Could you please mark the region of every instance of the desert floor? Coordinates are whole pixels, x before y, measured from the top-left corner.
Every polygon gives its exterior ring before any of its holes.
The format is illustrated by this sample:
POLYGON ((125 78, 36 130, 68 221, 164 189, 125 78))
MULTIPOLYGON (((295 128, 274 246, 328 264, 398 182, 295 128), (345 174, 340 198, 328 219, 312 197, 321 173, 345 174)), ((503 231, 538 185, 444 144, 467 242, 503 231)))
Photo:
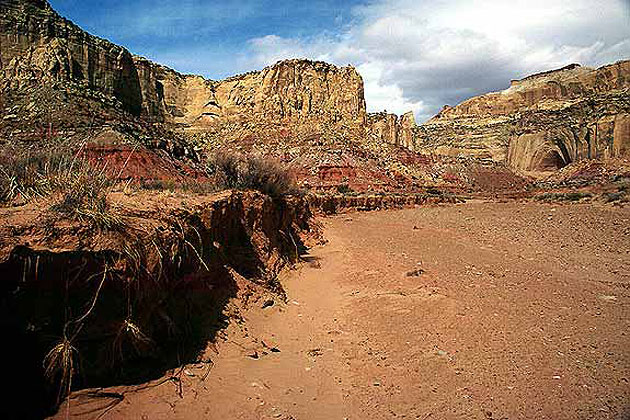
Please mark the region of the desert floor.
MULTIPOLYGON (((352 213, 321 219, 328 244, 314 248, 297 270, 285 272, 281 280, 287 294, 287 303, 278 300, 271 306, 251 305, 240 322, 231 322, 224 339, 206 351, 213 364, 187 365, 177 377, 135 387, 118 387, 102 391, 98 399, 78 392, 70 402, 70 417, 113 419, 382 419, 386 418, 431 419, 457 418, 498 419, 630 418, 630 207, 590 204, 488 203, 477 201, 464 204, 366 213, 352 213), (109 398, 107 392, 124 393, 124 400, 109 398)), ((67 406, 63 406, 57 417, 66 418, 67 406)))

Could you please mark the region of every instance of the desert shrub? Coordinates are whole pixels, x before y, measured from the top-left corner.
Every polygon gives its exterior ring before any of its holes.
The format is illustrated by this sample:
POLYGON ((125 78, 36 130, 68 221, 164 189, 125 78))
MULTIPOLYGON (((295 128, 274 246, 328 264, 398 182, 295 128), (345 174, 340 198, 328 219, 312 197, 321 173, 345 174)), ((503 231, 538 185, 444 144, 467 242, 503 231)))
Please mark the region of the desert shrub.
POLYGON ((54 149, 21 150, 10 148, 3 148, 0 152, 0 202, 9 202, 19 197, 26 201, 45 196, 57 190, 66 186, 66 176, 72 171, 74 167, 79 165, 73 155, 66 150, 54 149))
POLYGON ((540 201, 569 201, 573 202, 592 197, 592 194, 587 192, 573 192, 565 193, 547 192, 535 196, 534 199, 540 201))
POLYGON ((243 175, 243 159, 241 156, 234 154, 220 153, 209 160, 208 167, 211 174, 216 176, 219 186, 226 189, 237 189, 242 188, 244 184, 243 175))
POLYGON ((256 190, 273 197, 297 193, 298 191, 294 181, 288 171, 275 161, 255 156, 246 156, 235 154, 227 154, 223 153, 219 154, 209 161, 208 168, 209 173, 215 177, 218 187, 224 189, 256 190))
POLYGON ((626 179, 618 181, 617 184, 618 191, 623 192, 630 193, 630 179, 627 179, 626 177, 626 179))
POLYGON ((54 212, 76 220, 93 222, 97 227, 111 229, 121 224, 121 219, 113 212, 108 203, 107 196, 113 182, 103 168, 95 167, 81 157, 79 153, 65 147, 50 147, 30 150, 4 148, 0 153, 0 203, 9 203, 19 198, 26 202, 53 194, 60 194, 50 208, 54 212))
POLYGON ((138 186, 140 189, 154 191, 166 191, 164 190, 174 191, 176 188, 176 184, 174 180, 166 180, 150 179, 148 180, 144 179, 139 182, 138 186))
POLYGON ((85 221, 91 222, 97 227, 103 229, 114 229, 120 227, 124 224, 121 218, 110 206, 107 199, 107 195, 113 182, 102 172, 96 172, 84 166, 83 168, 68 175, 67 186, 61 193, 61 198, 50 207, 52 211, 74 220, 85 221))
POLYGON ((343 194, 350 194, 354 192, 350 186, 346 183, 344 183, 339 185, 338 184, 337 189, 338 193, 343 194))
POLYGON ((614 202, 626 202, 630 201, 630 196, 624 191, 622 190, 617 192, 613 192, 603 193, 602 196, 603 201, 607 203, 614 202))
POLYGON ((427 194, 432 195, 437 195, 439 196, 444 194, 444 192, 443 191, 433 187, 429 187, 426 191, 427 194))

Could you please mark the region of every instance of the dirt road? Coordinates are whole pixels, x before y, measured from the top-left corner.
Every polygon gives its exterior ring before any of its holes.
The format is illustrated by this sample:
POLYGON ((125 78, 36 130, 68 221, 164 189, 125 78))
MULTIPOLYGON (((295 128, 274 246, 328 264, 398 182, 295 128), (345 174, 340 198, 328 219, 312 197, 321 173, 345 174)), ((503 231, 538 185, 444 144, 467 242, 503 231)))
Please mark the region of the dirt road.
POLYGON ((630 418, 630 207, 475 202, 461 205, 342 215, 323 220, 328 244, 314 249, 298 271, 288 272, 282 280, 289 301, 263 308, 258 303, 226 331, 227 340, 206 353, 215 362, 205 381, 206 365, 187 366, 179 382, 173 381, 127 393, 123 401, 104 412, 110 401, 72 400, 71 413, 85 417, 156 419, 206 418, 211 419, 383 419, 387 418, 430 419, 458 418, 497 419, 630 418))

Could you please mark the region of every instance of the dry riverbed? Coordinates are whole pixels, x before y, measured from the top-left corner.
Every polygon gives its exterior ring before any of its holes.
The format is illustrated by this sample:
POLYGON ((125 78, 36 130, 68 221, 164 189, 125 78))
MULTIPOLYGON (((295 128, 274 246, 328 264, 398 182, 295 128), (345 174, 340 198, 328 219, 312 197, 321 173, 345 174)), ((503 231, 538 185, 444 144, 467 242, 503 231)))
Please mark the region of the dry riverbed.
MULTIPOLYGON (((387 418, 430 419, 456 418, 621 419, 630 417, 630 207, 594 204, 474 203, 343 215, 322 219, 328 244, 313 249, 297 271, 286 272, 282 279, 288 300, 252 304, 240 322, 232 322, 217 345, 209 346, 202 359, 214 362, 189 365, 162 380, 144 386, 111 388, 94 397, 80 391, 70 402, 70 416, 87 418, 190 419, 383 419, 387 418)), ((59 419, 68 413, 64 405, 58 415, 59 419)))

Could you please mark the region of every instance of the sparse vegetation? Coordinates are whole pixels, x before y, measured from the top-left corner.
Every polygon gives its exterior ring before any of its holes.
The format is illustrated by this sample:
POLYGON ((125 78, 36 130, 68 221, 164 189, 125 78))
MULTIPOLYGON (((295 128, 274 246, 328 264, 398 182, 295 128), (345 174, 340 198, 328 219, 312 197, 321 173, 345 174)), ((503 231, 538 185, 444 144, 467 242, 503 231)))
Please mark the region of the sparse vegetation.
POLYGON ((298 190, 289 172, 275 161, 256 156, 247 156, 236 154, 219 153, 208 161, 208 172, 213 175, 217 181, 219 188, 229 189, 256 190, 273 197, 297 193, 298 190))
POLYGON ((626 202, 630 201, 630 197, 626 191, 622 190, 619 190, 621 191, 603 193, 602 196, 603 201, 607 203, 616 202, 626 202))
POLYGON ((352 188, 346 183, 344 183, 337 186, 337 191, 341 194, 350 194, 354 192, 352 188))
POLYGON ((104 167, 94 167, 81 156, 81 149, 74 151, 64 147, 52 147, 33 150, 4 149, 0 155, 0 203, 9 203, 17 201, 28 202, 35 199, 58 194, 50 208, 52 212, 75 220, 92 222, 96 227, 103 229, 115 229, 123 224, 122 218, 112 209, 107 200, 107 195, 115 181, 106 172, 104 167))
POLYGON ((580 201, 584 199, 591 198, 592 194, 588 192, 548 192, 534 196, 534 199, 538 201, 546 201, 550 202, 555 201, 566 201, 573 202, 580 201))
POLYGON ((0 153, 0 202, 7 203, 19 198, 25 201, 30 201, 36 198, 46 196, 57 190, 67 187, 67 176, 80 165, 69 151, 55 148, 50 149, 24 150, 5 147, 0 153))

